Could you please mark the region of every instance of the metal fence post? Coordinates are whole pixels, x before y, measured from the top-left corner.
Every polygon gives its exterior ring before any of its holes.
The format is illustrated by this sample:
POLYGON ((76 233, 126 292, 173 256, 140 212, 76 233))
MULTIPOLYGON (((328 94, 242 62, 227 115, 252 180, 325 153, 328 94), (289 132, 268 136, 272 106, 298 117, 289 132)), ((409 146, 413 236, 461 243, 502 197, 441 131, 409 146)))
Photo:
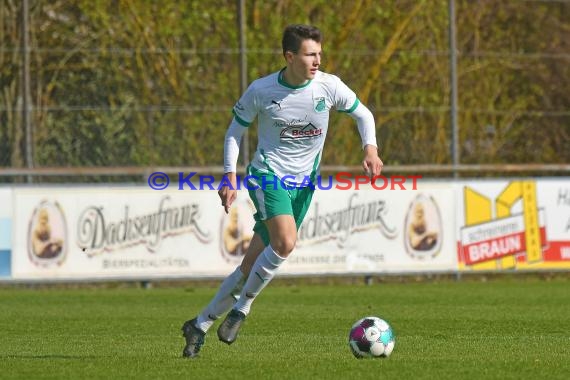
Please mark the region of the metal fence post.
MULTIPOLYGON (((450 92, 451 104, 450 111, 452 132, 451 147, 452 162, 455 167, 459 164, 459 143, 457 113, 458 102, 457 87, 457 58, 456 35, 455 3, 455 0, 449 0, 449 38, 450 60, 450 81, 451 87, 450 92)), ((454 170, 453 175, 456 179, 459 175, 458 170, 454 170)))
MULTIPOLYGON (((247 87, 247 53, 246 30, 246 19, 245 0, 238 0, 238 13, 239 35, 239 52, 240 62, 239 66, 240 74, 240 87, 239 85, 240 92, 239 96, 244 93, 247 87)), ((249 162, 249 141, 248 132, 246 131, 243 137, 241 146, 243 165, 246 166, 249 162)))
MULTIPOLYGON (((22 21, 21 37, 22 65, 22 79, 23 103, 22 118, 25 130, 25 160, 27 168, 33 168, 33 145, 32 136, 31 113, 32 109, 31 100, 30 89, 29 36, 28 28, 29 14, 29 7, 28 0, 23 0, 22 3, 21 15, 22 21)), ((27 175, 27 182, 33 182, 33 176, 27 175)))

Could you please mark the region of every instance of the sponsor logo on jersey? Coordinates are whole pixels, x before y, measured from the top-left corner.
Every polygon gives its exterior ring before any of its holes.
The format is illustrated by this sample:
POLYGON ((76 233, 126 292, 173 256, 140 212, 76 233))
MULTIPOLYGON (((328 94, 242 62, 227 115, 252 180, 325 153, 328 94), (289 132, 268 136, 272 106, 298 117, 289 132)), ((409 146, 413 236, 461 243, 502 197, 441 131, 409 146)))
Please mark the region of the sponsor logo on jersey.
POLYGON ((323 134, 323 129, 315 127, 312 123, 309 123, 305 125, 295 125, 289 126, 283 129, 280 134, 281 139, 304 139, 318 137, 323 134))

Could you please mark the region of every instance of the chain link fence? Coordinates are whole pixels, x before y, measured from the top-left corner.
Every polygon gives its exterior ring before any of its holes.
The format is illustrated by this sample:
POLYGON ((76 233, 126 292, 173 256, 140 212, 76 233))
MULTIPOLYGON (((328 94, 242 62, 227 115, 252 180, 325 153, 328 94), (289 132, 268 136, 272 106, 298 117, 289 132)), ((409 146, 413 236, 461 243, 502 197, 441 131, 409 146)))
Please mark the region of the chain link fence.
MULTIPOLYGON (((289 22, 313 23, 321 28, 325 34, 323 70, 339 75, 374 113, 382 157, 387 165, 449 165, 453 163, 453 142, 449 34, 449 0, 429 1, 403 1, 313 2, 293 1, 245 2, 245 35, 239 35, 239 1, 180 1, 142 2, 122 0, 99 2, 84 0, 5 0, 0 3, 0 169, 48 168, 221 166, 224 134, 231 117, 231 109, 240 94, 241 68, 249 81, 277 70, 284 65, 280 48, 281 29, 289 22), (240 50, 240 39, 247 41, 247 47, 240 50), (244 56, 248 67, 239 64, 244 56)), ((457 153, 460 164, 562 164, 570 162, 570 2, 566 1, 498 1, 478 2, 454 0, 457 37, 457 153)), ((360 160, 359 137, 351 119, 333 113, 323 163, 329 165, 356 165, 360 160)), ((77 175, 76 181, 140 181, 140 173, 131 176, 128 171, 97 176, 77 175)), ((255 125, 247 135, 249 156, 255 150, 256 134, 255 125)), ((29 176, 2 175, 0 182, 27 181, 29 176)), ((70 181, 69 177, 50 176, 43 181, 70 181)))

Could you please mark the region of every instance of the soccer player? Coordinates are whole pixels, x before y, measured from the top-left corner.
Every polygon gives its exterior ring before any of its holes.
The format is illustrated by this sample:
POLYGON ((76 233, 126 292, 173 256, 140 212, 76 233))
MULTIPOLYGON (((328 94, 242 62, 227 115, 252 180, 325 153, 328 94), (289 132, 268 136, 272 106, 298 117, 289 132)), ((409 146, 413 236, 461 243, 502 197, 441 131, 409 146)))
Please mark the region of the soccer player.
POLYGON ((351 90, 336 76, 320 71, 322 34, 316 27, 305 25, 290 25, 283 31, 282 46, 286 67, 252 83, 233 108, 233 118, 226 133, 224 151, 224 171, 230 185, 220 188, 221 203, 227 214, 237 194, 236 168, 241 138, 254 119, 258 117, 258 145, 253 159, 247 169, 249 194, 256 208, 254 234, 241 264, 222 283, 216 295, 197 317, 184 323, 182 329, 186 342, 183 357, 196 358, 204 342, 205 335, 216 319, 229 312, 217 331, 219 339, 229 345, 234 342, 254 300, 271 280, 280 266, 293 251, 297 238, 297 232, 310 205, 314 190, 307 179, 314 181, 317 177, 331 109, 346 113, 356 120, 364 152, 363 169, 371 176, 379 175, 383 165, 377 151, 374 117, 351 90), (283 180, 291 186, 281 186, 283 180))

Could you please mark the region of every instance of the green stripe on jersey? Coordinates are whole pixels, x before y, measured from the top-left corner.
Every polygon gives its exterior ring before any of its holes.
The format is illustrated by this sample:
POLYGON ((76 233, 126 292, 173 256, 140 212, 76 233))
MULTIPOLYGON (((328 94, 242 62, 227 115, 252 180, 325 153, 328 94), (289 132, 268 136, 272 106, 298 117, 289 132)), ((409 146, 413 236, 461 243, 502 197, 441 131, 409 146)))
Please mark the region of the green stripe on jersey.
POLYGON ((360 103, 359 99, 357 97, 353 105, 349 109, 343 110, 339 110, 338 112, 348 113, 352 113, 357 107, 360 103))
POLYGON ((299 86, 294 86, 286 82, 283 77, 283 73, 285 69, 285 68, 281 70, 278 75, 278 83, 285 87, 292 89, 300 89, 308 86, 312 81, 313 80, 309 80, 305 83, 299 86))
POLYGON ((236 114, 235 110, 232 110, 234 117, 239 124, 245 127, 249 127, 251 124, 251 122, 248 122, 242 119, 236 114))

